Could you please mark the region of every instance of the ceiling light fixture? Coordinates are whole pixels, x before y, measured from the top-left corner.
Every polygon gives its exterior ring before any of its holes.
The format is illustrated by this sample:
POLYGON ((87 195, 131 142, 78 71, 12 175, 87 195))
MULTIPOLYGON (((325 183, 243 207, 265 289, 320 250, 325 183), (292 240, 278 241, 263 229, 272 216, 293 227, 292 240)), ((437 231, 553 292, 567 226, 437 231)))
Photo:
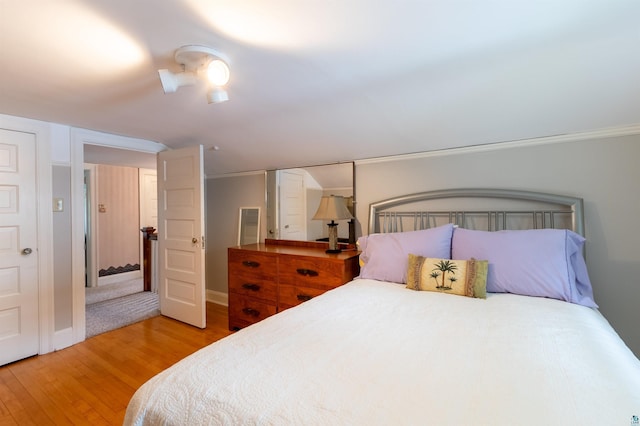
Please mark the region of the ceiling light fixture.
POLYGON ((220 103, 228 100, 229 98, 224 86, 228 83, 230 75, 228 61, 223 54, 211 48, 195 45, 189 45, 178 48, 175 54, 175 61, 183 66, 183 71, 175 74, 167 69, 162 69, 158 71, 163 89, 165 93, 174 93, 179 87, 196 84, 199 79, 205 79, 208 84, 207 99, 209 103, 220 103))

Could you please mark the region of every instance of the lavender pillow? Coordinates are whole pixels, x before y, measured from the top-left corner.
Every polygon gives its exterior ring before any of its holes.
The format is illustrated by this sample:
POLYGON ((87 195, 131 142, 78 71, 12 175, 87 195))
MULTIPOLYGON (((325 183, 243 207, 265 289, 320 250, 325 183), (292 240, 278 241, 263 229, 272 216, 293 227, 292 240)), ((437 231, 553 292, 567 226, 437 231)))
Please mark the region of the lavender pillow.
POLYGON ((448 224, 441 226, 424 230, 397 233, 377 234, 372 234, 358 238, 358 244, 361 251, 360 258, 360 278, 364 278, 401 283, 406 283, 408 263, 408 254, 412 254, 427 257, 447 259, 451 259, 451 241, 454 225, 448 224))
POLYGON ((593 299, 593 293, 582 251, 585 239, 572 231, 551 229, 486 232, 457 228, 454 232, 452 242, 452 257, 456 259, 485 259, 489 261, 489 268, 487 280, 487 292, 506 293, 553 298, 590 307, 598 307, 593 299))

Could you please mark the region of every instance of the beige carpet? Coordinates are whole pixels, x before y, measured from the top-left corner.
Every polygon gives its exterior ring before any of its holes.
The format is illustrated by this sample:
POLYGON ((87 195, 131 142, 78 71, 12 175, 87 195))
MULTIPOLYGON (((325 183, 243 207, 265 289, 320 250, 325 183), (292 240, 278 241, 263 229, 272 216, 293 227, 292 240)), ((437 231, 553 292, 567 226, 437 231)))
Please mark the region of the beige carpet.
POLYGON ((143 281, 142 277, 137 279, 130 280, 93 287, 85 287, 85 304, 87 305, 136 293, 143 291, 143 281))
POLYGON ((142 279, 121 282, 92 288, 86 288, 85 298, 86 302, 86 338, 90 337, 159 315, 159 299, 157 293, 143 291, 142 279))

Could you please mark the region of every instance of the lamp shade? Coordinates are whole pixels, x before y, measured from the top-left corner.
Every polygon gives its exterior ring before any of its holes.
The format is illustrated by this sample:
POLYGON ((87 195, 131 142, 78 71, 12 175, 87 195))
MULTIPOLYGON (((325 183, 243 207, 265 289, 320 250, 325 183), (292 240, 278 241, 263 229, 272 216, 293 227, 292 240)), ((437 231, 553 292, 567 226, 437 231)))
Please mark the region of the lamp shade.
POLYGON ((322 196, 318 209, 312 219, 315 220, 339 220, 352 219, 353 217, 347 208, 345 200, 343 196, 330 195, 330 196, 322 196))

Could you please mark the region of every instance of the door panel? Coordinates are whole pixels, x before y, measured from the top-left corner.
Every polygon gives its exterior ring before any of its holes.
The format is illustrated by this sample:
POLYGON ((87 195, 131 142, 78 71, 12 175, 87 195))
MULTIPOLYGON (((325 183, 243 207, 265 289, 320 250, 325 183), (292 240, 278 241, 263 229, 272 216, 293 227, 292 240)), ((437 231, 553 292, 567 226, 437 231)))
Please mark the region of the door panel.
POLYGON ((37 227, 35 153, 35 134, 0 129, 0 365, 37 354, 39 349, 37 259, 37 227))
POLYGON ((206 320, 204 260, 204 190, 203 153, 202 146, 181 149, 158 153, 158 236, 160 304, 162 314, 201 328, 206 327, 206 320))

